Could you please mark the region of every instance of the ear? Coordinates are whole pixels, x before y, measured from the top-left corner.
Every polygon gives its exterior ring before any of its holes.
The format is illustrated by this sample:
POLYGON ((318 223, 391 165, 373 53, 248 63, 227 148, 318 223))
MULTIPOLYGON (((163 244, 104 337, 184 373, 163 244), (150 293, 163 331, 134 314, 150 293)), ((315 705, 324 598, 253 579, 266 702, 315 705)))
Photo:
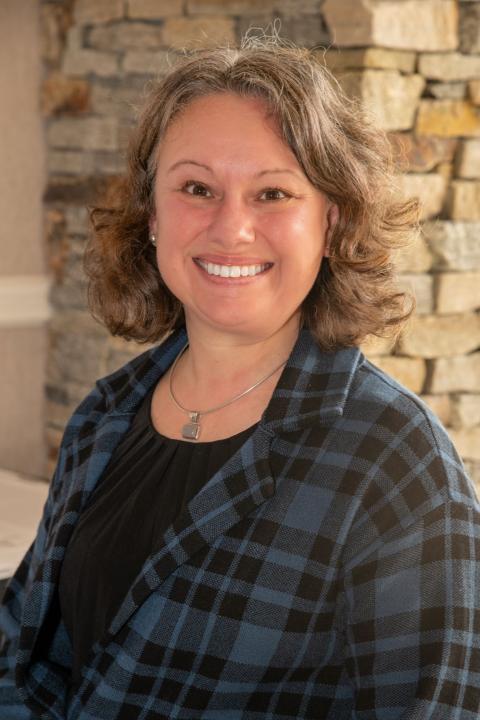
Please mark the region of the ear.
POLYGON ((330 254, 330 244, 332 235, 339 218, 339 209, 337 205, 333 203, 331 203, 327 211, 327 227, 325 233, 325 240, 324 257, 328 257, 330 254))

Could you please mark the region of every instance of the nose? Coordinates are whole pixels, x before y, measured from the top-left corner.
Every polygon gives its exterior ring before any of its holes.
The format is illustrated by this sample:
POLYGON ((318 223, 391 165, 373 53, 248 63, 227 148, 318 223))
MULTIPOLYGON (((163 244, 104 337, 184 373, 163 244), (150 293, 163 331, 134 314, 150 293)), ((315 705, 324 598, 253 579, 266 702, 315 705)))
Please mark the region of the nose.
POLYGON ((209 239, 212 243, 227 249, 232 249, 247 244, 251 244, 255 239, 255 233, 253 213, 242 198, 223 197, 215 207, 208 230, 209 239))

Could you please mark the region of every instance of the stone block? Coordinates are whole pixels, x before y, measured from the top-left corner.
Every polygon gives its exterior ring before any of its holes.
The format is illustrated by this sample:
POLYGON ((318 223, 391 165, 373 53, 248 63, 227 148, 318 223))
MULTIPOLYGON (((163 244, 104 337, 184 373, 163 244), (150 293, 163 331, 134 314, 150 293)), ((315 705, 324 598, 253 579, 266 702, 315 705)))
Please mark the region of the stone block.
POLYGON ((72 79, 58 72, 54 72, 47 76, 41 91, 41 104, 43 115, 66 114, 81 114, 90 110, 90 86, 84 79, 72 79))
POLYGON ((459 46, 461 51, 467 53, 480 53, 480 3, 476 2, 469 2, 467 3, 460 3, 459 28, 459 46))
POLYGON ((420 100, 416 124, 416 131, 418 135, 436 135, 445 137, 460 136, 480 136, 480 114, 468 101, 442 100, 427 100, 420 100))
POLYGON ((418 394, 422 392, 426 377, 426 364, 424 360, 415 358, 407 358, 401 357, 388 356, 384 357, 375 357, 374 364, 409 389, 418 394))
POLYGON ((59 148, 89 150, 102 150, 113 151, 119 149, 118 132, 118 121, 112 117, 85 117, 83 118, 67 118, 55 119, 50 122, 47 132, 47 141, 50 148, 59 148))
POLYGON ((124 172, 125 168, 125 161, 119 152, 107 152, 76 150, 52 150, 48 151, 47 160, 47 165, 49 174, 54 175, 67 175, 92 176, 97 174, 108 175, 116 175, 124 172))
POLYGON ((395 346, 396 340, 395 338, 388 337, 388 338, 371 335, 365 339, 360 348, 363 353, 369 358, 373 358, 373 362, 375 362, 375 356, 381 356, 390 355, 395 346))
POLYGON ((345 0, 341 3, 336 0, 326 0, 323 6, 323 12, 331 32, 333 42, 338 46, 355 47, 366 45, 431 52, 435 51, 456 50, 458 43, 458 10, 455 0, 389 0, 345 0))
POLYGON ((460 222, 442 221, 426 222, 423 226, 423 232, 433 259, 432 267, 436 270, 448 270, 457 271, 480 270, 480 244, 478 240, 480 236, 480 223, 470 222, 460 222))
POLYGON ((120 81, 107 81, 99 79, 94 79, 91 84, 91 105, 93 113, 100 115, 113 116, 117 117, 119 121, 125 122, 131 124, 137 115, 138 109, 145 94, 145 78, 133 75, 125 76, 124 74, 120 81))
POLYGON ((467 96, 467 86, 465 82, 429 82, 427 85, 427 95, 442 100, 464 100, 467 96))
POLYGON ((462 178, 468 178, 473 179, 480 178, 480 140, 463 140, 459 146, 455 166, 456 176, 462 178))
POLYGON ((163 33, 162 26, 158 24, 135 22, 119 22, 106 25, 100 25, 92 28, 88 35, 86 46, 96 49, 108 51, 141 50, 152 48, 156 49, 163 44, 163 33))
POLYGON ((360 98, 369 112, 373 114, 377 123, 385 130, 404 130, 412 127, 419 98, 424 86, 424 79, 419 75, 412 75, 406 76, 395 70, 378 71, 374 70, 367 70, 360 72, 354 72, 338 75, 339 82, 349 96, 354 96, 360 98))
POLYGON ((166 18, 164 25, 164 43, 168 46, 172 46, 178 48, 196 48, 207 47, 229 43, 234 44, 236 39, 234 22, 232 18, 210 16, 206 17, 197 16, 199 17, 184 17, 166 18))
POLYGON ((321 53, 324 57, 325 63, 333 73, 340 71, 350 69, 384 69, 397 70, 407 74, 412 74, 415 69, 416 56, 414 52, 371 47, 367 48, 345 49, 333 48, 329 49, 326 53, 321 53))
POLYGON ((420 396, 422 401, 430 408, 444 426, 448 426, 450 424, 451 404, 450 396, 448 394, 438 395, 425 394, 420 396))
POLYGON ((472 272, 450 273, 436 273, 434 285, 435 309, 436 313, 445 313, 468 312, 480 308, 480 272, 472 272))
MULTIPOLYGON (((418 72, 428 79, 438 80, 443 82, 454 81, 463 81, 478 78, 480 74, 480 57, 476 57, 472 55, 467 55, 456 52, 449 53, 435 53, 421 54, 418 63, 418 72)), ((480 26, 480 17, 479 19, 479 28, 480 26)))
POLYGON ((397 347, 397 352, 409 356, 429 359, 456 355, 473 351, 480 346, 480 315, 472 313, 464 314, 414 316, 400 337, 397 347))
POLYGON ((44 60, 51 65, 55 65, 59 63, 63 51, 66 33, 71 23, 71 9, 63 4, 54 4, 56 5, 42 3, 39 9, 39 13, 40 28, 39 35, 41 47, 41 55, 44 60))
POLYGON ((395 252, 393 258, 397 272, 402 273, 424 273, 429 271, 432 265, 432 255, 425 239, 421 234, 418 234, 410 244, 395 252))
POLYGON ((387 135, 391 143, 395 162, 402 172, 427 172, 435 168, 440 164, 452 162, 457 144, 457 140, 452 138, 444 138, 424 136, 418 137, 411 133, 392 132, 387 135))
POLYGON ((456 180, 451 183, 449 190, 448 204, 448 211, 449 215, 453 220, 480 221, 480 181, 470 180, 456 180))
POLYGON ((165 50, 159 50, 155 52, 139 52, 135 51, 127 52, 124 57, 122 67, 123 71, 128 74, 151 75, 158 75, 166 72, 172 67, 172 54, 165 50))
POLYGON ((123 0, 103 0, 100 2, 97 0, 77 0, 74 4, 74 17, 76 22, 80 24, 89 24, 110 22, 124 17, 124 4, 123 0))
POLYGON ((474 486, 476 492, 477 498, 480 502, 480 461, 475 461, 464 457, 463 461, 466 473, 471 480, 474 486))
POLYGON ((401 290, 412 294, 416 302, 416 314, 429 314, 433 312, 433 279, 431 275, 427 274, 404 274, 398 277, 398 284, 401 290))
POLYGON ((480 427, 458 430, 449 430, 449 434, 457 451, 462 458, 478 461, 480 460, 480 427))
POLYGON ((47 382, 51 385, 56 385, 62 387, 64 383, 73 382, 92 387, 97 379, 104 375, 104 367, 107 350, 108 333, 85 312, 70 311, 58 314, 56 319, 51 323, 50 332, 50 349, 47 365, 47 382))
POLYGON ((66 230, 68 235, 78 237, 85 239, 90 229, 89 214, 87 207, 74 207, 70 206, 65 209, 65 214, 66 230))
MULTIPOLYGON (((218 15, 222 14, 241 18, 256 15, 261 11, 265 16, 273 14, 284 19, 299 18, 304 15, 320 15, 322 0, 264 0, 260 3, 256 0, 187 0, 186 9, 188 15, 218 15)), ((284 38, 288 36, 282 23, 281 33, 284 38)))
POLYGON ((104 52, 83 48, 82 43, 81 27, 73 27, 68 34, 67 43, 62 65, 62 70, 65 75, 78 76, 95 75, 101 77, 111 77, 116 75, 118 71, 118 59, 116 55, 104 52))
MULTIPOLYGON (((330 41, 328 30, 320 13, 310 15, 294 15, 290 17, 282 17, 281 26, 282 36, 298 45, 305 47, 317 47, 320 45, 328 45, 330 41)), ((240 35, 242 35, 242 27, 243 23, 240 23, 240 35)), ((242 19, 247 21, 247 18, 242 19)))
MULTIPOLYGON (((480 394, 457 394, 452 396, 451 407, 451 426, 457 429, 473 427, 480 424, 480 394)), ((480 384, 478 389, 480 390, 480 384)))
POLYGON ((474 106, 480 106, 480 80, 471 80, 468 84, 468 91, 470 100, 474 106))
POLYGON ((398 179, 398 184, 401 194, 406 198, 414 197, 420 199, 421 209, 420 219, 426 219, 432 217, 440 213, 443 206, 446 195, 447 185, 446 179, 439 173, 418 174, 410 173, 402 175, 398 179))
POLYGON ((432 393, 471 392, 478 392, 480 380, 480 352, 476 352, 468 355, 460 355, 447 358, 441 358, 431 361, 430 366, 429 378, 427 384, 426 391, 432 393))
POLYGON ((183 11, 183 0, 127 0, 127 16, 131 18, 148 19, 163 19, 167 17, 181 15, 183 11))

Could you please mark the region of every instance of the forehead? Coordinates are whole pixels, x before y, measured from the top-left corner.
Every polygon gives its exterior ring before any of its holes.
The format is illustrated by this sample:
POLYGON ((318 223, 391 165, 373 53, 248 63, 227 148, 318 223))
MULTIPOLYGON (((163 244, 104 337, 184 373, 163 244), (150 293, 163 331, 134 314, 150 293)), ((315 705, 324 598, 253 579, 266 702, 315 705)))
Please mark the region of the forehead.
POLYGON ((194 99, 172 120, 159 146, 158 162, 189 150, 199 152, 204 156, 210 153, 208 160, 212 161, 217 157, 244 157, 257 155, 259 159, 272 154, 277 158, 297 165, 296 159, 291 149, 283 138, 278 125, 266 101, 257 97, 244 97, 231 93, 220 93, 194 99))

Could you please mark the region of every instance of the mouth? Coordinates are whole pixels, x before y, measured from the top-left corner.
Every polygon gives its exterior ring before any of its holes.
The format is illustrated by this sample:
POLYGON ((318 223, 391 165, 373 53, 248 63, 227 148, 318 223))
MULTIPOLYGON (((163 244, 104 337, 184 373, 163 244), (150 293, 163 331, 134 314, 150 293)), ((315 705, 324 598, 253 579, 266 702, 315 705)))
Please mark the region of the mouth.
POLYGON ((199 258, 193 258, 195 264, 203 270, 209 275, 224 278, 241 278, 254 277, 263 273, 270 269, 273 265, 273 263, 234 265, 235 264, 227 265, 219 264, 205 261, 199 258))

